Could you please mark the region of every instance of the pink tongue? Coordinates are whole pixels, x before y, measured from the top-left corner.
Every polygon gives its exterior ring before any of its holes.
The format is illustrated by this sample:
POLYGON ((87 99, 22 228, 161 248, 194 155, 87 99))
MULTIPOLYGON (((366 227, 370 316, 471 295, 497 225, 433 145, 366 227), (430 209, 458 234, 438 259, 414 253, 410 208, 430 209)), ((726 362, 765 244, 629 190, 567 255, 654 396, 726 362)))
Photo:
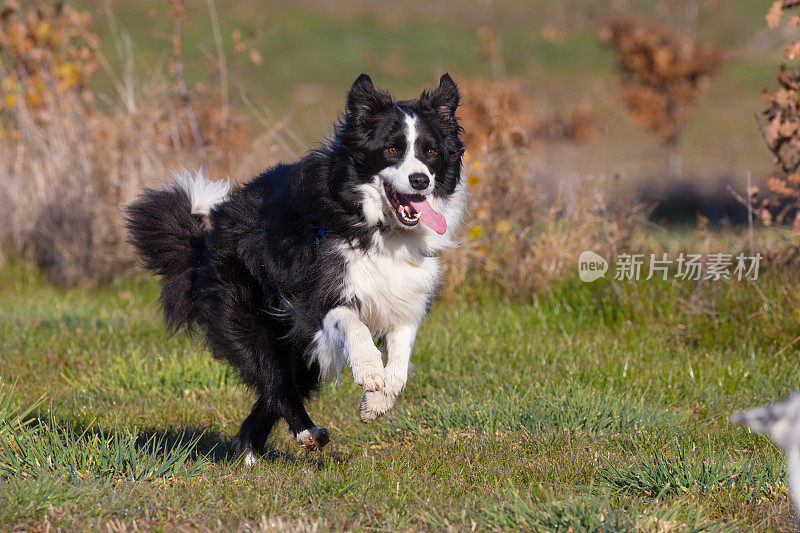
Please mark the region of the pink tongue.
POLYGON ((441 214, 433 210, 427 200, 424 196, 407 196, 406 198, 414 209, 420 214, 421 220, 437 233, 441 235, 446 232, 447 226, 445 217, 441 214))

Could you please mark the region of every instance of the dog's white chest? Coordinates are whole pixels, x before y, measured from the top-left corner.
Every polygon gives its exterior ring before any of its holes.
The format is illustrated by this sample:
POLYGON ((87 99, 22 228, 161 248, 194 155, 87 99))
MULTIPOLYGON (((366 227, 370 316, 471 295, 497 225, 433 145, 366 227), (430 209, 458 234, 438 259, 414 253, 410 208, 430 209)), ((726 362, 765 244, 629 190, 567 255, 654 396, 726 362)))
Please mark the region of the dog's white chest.
POLYGON ((439 273, 438 259, 434 257, 421 257, 417 260, 411 260, 375 250, 368 253, 349 249, 345 254, 346 272, 344 289, 346 297, 357 299, 360 304, 359 312, 360 318, 368 327, 374 336, 380 336, 401 324, 419 324, 424 316, 428 302, 438 283, 439 273))

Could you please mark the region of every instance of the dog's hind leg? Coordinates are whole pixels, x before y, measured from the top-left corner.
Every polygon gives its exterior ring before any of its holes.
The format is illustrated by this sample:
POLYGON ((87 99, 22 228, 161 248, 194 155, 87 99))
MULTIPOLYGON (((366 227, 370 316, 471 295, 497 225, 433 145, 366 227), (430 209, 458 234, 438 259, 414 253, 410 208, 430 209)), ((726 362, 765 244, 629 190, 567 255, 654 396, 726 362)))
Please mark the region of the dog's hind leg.
POLYGON ((301 394, 290 378, 281 372, 277 372, 271 375, 271 382, 273 386, 266 389, 255 403, 250 414, 242 424, 234 440, 234 448, 236 455, 243 458, 245 464, 250 464, 263 453, 266 440, 274 425, 280 418, 284 418, 299 444, 308 449, 321 449, 330 441, 328 429, 316 427, 305 409, 301 394))
POLYGON ((277 396, 276 407, 294 435, 298 443, 310 450, 321 449, 329 442, 330 436, 327 429, 317 427, 310 418, 305 408, 302 396, 292 377, 281 386, 277 396))
POLYGON ((237 435, 234 444, 237 453, 249 460, 261 453, 268 435, 277 420, 284 417, 299 442, 308 448, 319 449, 329 441, 328 431, 316 427, 305 410, 303 400, 318 381, 318 375, 307 368, 300 353, 295 353, 280 340, 285 333, 282 326, 260 311, 264 301, 259 291, 243 282, 237 285, 227 281, 212 287, 206 294, 200 320, 205 329, 208 344, 215 356, 228 361, 239 373, 245 383, 258 393, 259 399, 237 435))
POLYGON ((244 462, 248 465, 255 461, 258 456, 263 453, 265 443, 268 436, 279 417, 273 411, 264 397, 260 397, 255 403, 250 414, 242 424, 233 442, 235 452, 237 457, 242 457, 244 462))

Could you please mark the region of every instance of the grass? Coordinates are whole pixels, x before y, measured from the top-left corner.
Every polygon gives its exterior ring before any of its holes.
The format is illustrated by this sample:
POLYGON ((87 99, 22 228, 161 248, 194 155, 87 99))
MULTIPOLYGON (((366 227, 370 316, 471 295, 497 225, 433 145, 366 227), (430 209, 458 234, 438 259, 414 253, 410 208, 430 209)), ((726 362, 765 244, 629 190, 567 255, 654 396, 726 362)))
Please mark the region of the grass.
POLYGON ((47 421, 31 420, 24 423, 17 419, 11 422, 4 420, 2 451, 0 462, 0 473, 4 478, 19 477, 37 480, 51 476, 66 475, 63 481, 75 483, 88 477, 104 480, 140 481, 161 478, 170 479, 192 477, 203 467, 203 460, 195 459, 188 468, 183 468, 187 461, 192 458, 200 437, 195 437, 184 442, 182 438, 171 444, 165 435, 142 437, 124 431, 109 434, 87 431, 78 434, 73 427, 60 428, 51 413, 47 421))
MULTIPOLYGON (((232 460, 230 440, 253 402, 232 371, 216 362, 192 335, 165 336, 156 304, 158 285, 144 275, 119 279, 102 289, 61 289, 45 283, 37 273, 10 263, 0 268, 0 530, 64 528, 69 529, 447 529, 613 531, 777 530, 796 526, 779 452, 767 439, 725 422, 731 411, 778 399, 800 387, 797 336, 799 290, 795 278, 772 270, 754 284, 667 282, 582 284, 570 278, 520 304, 485 286, 464 287, 457 297, 435 305, 420 334, 414 353, 416 371, 394 412, 372 426, 360 425, 355 412, 360 392, 345 373, 341 383, 328 386, 308 406, 314 420, 332 430, 333 440, 323 454, 301 452, 281 425, 271 439, 268 457, 248 469, 232 460)), ((232 64, 232 78, 282 116, 287 113, 303 149, 331 125, 350 81, 363 70, 401 97, 412 97, 447 69, 462 78, 489 78, 490 66, 479 56, 478 28, 489 23, 485 12, 463 1, 446 9, 412 1, 399 9, 354 1, 352 10, 326 7, 320 2, 260 4, 241 0, 217 4, 226 47, 234 28, 261 28, 263 65, 232 64)), ((582 16, 583 1, 494 1, 508 74, 526 81, 537 110, 547 116, 586 97, 596 106, 603 133, 595 143, 548 162, 548 173, 560 177, 622 174, 645 180, 663 171, 656 142, 625 122, 613 95, 613 55, 596 43, 596 23, 610 12, 607 5, 582 16), (565 30, 563 42, 547 42, 541 30, 549 22, 565 30)), ((750 37, 763 28, 763 7, 747 0, 737 0, 701 21, 700 36, 734 49, 731 62, 701 101, 684 137, 687 173, 705 177, 770 166, 751 117, 761 107, 759 88, 772 83, 782 46, 761 47, 750 37)), ((159 64, 165 70, 170 24, 163 1, 112 3, 121 28, 129 34, 145 82, 159 64)), ((207 80, 210 64, 198 46, 215 49, 204 2, 190 3, 184 32, 188 82, 207 80)), ((115 67, 120 63, 99 0, 84 0, 105 39, 101 49, 115 67)), ((644 12, 657 12, 655 0, 639 2, 644 12)), ((724 246, 716 234, 707 241, 724 246)))
POLYGON ((507 504, 486 511, 483 516, 485 525, 490 529, 505 530, 563 531, 586 532, 655 531, 672 531, 691 532, 709 529, 710 525, 697 515, 679 507, 655 510, 644 507, 635 507, 625 511, 609 511, 611 501, 605 500, 588 502, 583 499, 566 500, 543 505, 530 498, 514 494, 507 504))
POLYGON ((251 401, 233 373, 212 359, 191 335, 166 336, 158 318, 156 282, 146 277, 123 278, 102 289, 60 289, 44 283, 37 274, 12 264, 0 270, 0 520, 0 529, 60 527, 75 529, 201 527, 215 528, 496 529, 619 531, 771 530, 794 527, 781 454, 767 439, 725 422, 731 411, 776 399, 800 387, 796 347, 784 348, 796 338, 798 289, 778 271, 767 272, 756 284, 665 282, 620 283, 564 281, 526 303, 513 303, 479 286, 452 300, 435 305, 418 338, 411 381, 394 412, 370 427, 357 422, 358 389, 345 372, 341 383, 328 386, 308 406, 313 419, 332 430, 333 440, 323 454, 297 450, 283 425, 272 435, 268 457, 249 469, 232 461, 230 442, 251 401))
POLYGON ((642 494, 649 497, 674 496, 692 492, 704 494, 728 490, 739 484, 746 490, 750 491, 749 498, 762 493, 770 496, 776 489, 785 491, 784 474, 776 464, 768 457, 764 464, 749 465, 739 464, 725 457, 692 458, 685 445, 680 443, 675 446, 674 453, 650 452, 646 450, 640 450, 639 455, 632 463, 619 469, 609 462, 607 471, 601 474, 600 480, 619 492, 642 494))

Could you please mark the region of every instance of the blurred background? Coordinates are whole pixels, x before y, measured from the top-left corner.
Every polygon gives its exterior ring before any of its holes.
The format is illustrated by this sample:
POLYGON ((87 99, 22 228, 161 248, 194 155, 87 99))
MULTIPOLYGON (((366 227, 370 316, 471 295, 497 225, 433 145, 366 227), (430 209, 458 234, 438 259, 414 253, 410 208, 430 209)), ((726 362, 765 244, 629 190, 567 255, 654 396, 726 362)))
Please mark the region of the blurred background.
POLYGON ((471 217, 460 248, 448 257, 448 287, 457 287, 478 275, 511 294, 525 294, 545 288, 552 279, 572 272, 582 249, 610 252, 688 249, 699 254, 718 247, 732 253, 756 245, 784 263, 795 256, 796 152, 797 93, 789 71, 778 81, 779 67, 800 55, 793 43, 798 24, 794 2, 757 2, 750 0, 499 0, 380 3, 365 1, 145 0, 137 2, 106 0, 4 0, 0 22, 0 242, 3 260, 37 265, 51 280, 67 284, 104 282, 136 265, 120 226, 120 209, 144 186, 155 186, 179 168, 205 166, 213 177, 243 181, 280 160, 294 160, 332 131, 349 85, 363 71, 399 99, 414 98, 449 71, 465 94, 460 113, 468 149, 464 165, 472 194, 471 217))

